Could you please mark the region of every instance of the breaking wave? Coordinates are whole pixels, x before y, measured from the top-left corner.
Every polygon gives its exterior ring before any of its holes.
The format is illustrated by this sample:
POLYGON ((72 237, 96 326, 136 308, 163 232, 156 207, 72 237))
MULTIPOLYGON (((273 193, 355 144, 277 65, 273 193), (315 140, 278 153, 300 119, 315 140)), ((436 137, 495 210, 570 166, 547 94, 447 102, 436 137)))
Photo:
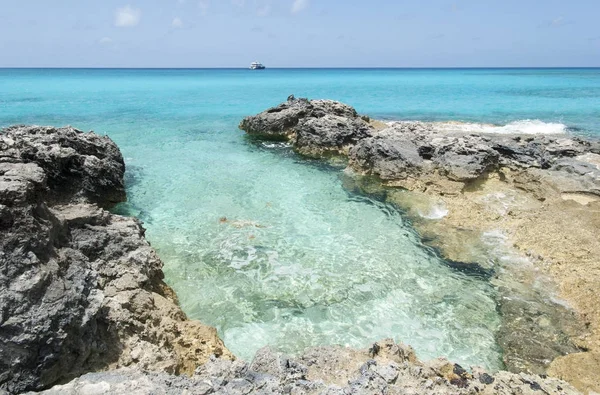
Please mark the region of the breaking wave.
POLYGON ((544 122, 536 119, 537 120, 521 120, 512 122, 502 126, 490 124, 476 123, 450 122, 444 122, 434 123, 435 126, 450 132, 484 133, 503 134, 528 134, 535 135, 544 134, 548 135, 557 134, 563 134, 567 132, 567 126, 561 123, 544 122))

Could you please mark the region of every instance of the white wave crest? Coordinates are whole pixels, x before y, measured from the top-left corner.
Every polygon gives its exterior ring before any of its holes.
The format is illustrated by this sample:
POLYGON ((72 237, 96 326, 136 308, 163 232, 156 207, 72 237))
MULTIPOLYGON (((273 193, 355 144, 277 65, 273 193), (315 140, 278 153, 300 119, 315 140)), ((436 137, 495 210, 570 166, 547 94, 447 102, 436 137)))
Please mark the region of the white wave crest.
POLYGON ((567 126, 561 123, 544 122, 540 120, 520 120, 501 126, 489 124, 454 122, 446 122, 434 123, 434 127, 450 132, 482 133, 505 134, 532 134, 530 135, 546 134, 550 135, 555 134, 564 134, 567 130, 567 126))

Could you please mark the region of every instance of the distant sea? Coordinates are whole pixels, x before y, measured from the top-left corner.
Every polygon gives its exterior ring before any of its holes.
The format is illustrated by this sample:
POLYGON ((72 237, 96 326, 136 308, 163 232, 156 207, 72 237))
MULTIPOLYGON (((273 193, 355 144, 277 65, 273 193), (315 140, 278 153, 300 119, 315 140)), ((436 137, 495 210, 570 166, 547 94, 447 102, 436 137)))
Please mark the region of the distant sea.
POLYGON ((399 211, 383 202, 353 193, 343 170, 300 158, 282 144, 259 144, 248 139, 236 128, 241 119, 284 101, 288 96, 337 99, 353 106, 360 112, 384 120, 458 121, 465 130, 498 132, 565 133, 600 138, 600 69, 269 69, 258 71, 235 69, 0 69, 0 127, 14 124, 67 125, 108 135, 118 143, 126 160, 128 202, 117 210, 143 219, 149 239, 165 262, 166 281, 178 292, 182 306, 190 316, 217 327, 230 350, 246 359, 266 343, 292 353, 312 344, 340 344, 361 347, 375 340, 390 336, 414 346, 422 359, 445 355, 462 364, 501 368, 501 352, 495 337, 501 320, 496 309, 495 289, 485 280, 452 270, 424 244, 399 211))

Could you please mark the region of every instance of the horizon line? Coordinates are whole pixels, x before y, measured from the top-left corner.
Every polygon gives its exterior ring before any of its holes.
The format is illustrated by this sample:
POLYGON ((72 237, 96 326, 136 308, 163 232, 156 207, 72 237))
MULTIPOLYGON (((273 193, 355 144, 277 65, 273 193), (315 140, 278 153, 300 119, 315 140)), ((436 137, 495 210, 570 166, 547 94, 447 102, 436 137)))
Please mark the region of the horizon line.
MULTIPOLYGON (((258 72, 268 70, 281 70, 285 69, 289 70, 332 69, 346 69, 350 70, 367 69, 404 69, 408 70, 412 69, 416 70, 431 69, 449 70, 456 69, 599 69, 600 66, 417 66, 413 67, 377 66, 369 66, 365 67, 357 66, 333 66, 311 67, 269 67, 264 70, 255 70, 258 72)), ((0 66, 0 69, 19 69, 23 70, 48 69, 91 69, 140 70, 248 70, 248 67, 126 67, 116 66, 112 67, 92 66, 0 66)))

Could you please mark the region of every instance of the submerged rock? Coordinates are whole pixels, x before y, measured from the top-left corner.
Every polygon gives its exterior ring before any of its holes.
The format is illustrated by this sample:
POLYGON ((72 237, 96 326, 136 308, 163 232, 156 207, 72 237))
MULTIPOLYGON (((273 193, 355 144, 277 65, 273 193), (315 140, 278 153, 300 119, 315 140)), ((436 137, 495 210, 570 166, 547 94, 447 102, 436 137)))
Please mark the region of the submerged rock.
POLYGON ((42 393, 48 395, 71 395, 87 393, 120 394, 179 394, 183 393, 202 394, 220 393, 233 395, 254 393, 265 394, 438 394, 558 394, 567 395, 580 393, 561 380, 530 375, 502 372, 491 375, 475 367, 471 373, 459 366, 442 359, 426 362, 419 361, 411 348, 388 339, 376 343, 368 350, 356 350, 340 347, 319 347, 309 349, 299 358, 291 358, 268 348, 260 350, 251 363, 213 359, 198 369, 192 377, 175 377, 162 373, 147 373, 131 369, 121 369, 109 372, 87 374, 67 384, 57 386, 42 393))
POLYGON ((44 388, 92 370, 134 365, 146 369, 178 373, 191 372, 212 354, 232 358, 213 328, 188 320, 176 303, 175 294, 163 282, 162 263, 144 237, 144 229, 136 219, 114 215, 103 209, 125 200, 123 180, 124 162, 118 148, 109 138, 71 128, 13 127, 0 132, 0 389, 13 393, 44 388))

